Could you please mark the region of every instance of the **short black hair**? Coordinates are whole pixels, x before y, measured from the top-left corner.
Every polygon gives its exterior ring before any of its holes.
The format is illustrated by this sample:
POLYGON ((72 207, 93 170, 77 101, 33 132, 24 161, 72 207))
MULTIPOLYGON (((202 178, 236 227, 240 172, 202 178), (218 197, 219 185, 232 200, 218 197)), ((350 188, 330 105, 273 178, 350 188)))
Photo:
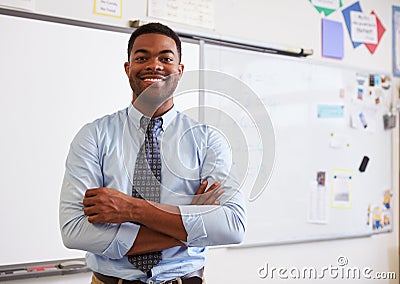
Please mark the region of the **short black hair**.
POLYGON ((133 44, 137 37, 143 34, 149 34, 154 33, 164 35, 174 40, 176 44, 177 49, 179 56, 179 62, 180 64, 182 55, 181 48, 181 41, 179 37, 172 29, 167 26, 160 23, 148 23, 138 28, 132 33, 128 43, 128 60, 130 59, 130 55, 132 48, 133 44))

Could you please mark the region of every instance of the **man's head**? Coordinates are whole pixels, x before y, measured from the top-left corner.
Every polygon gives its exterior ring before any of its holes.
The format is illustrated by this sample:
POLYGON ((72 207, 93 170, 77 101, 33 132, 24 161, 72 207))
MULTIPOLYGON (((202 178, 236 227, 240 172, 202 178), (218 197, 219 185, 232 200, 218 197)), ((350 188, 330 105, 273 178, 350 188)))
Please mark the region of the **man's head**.
POLYGON ((159 23, 150 23, 140 27, 133 32, 128 43, 128 62, 130 59, 132 47, 137 37, 143 34, 159 34, 164 35, 174 40, 179 56, 179 62, 180 64, 182 58, 181 41, 178 35, 170 28, 169 27, 159 23))
POLYGON ((152 23, 141 27, 134 31, 129 41, 128 49, 129 55, 129 60, 124 65, 125 71, 128 77, 133 94, 132 103, 144 113, 154 116, 161 115, 170 109, 173 105, 173 94, 182 75, 184 67, 180 62, 181 58, 181 43, 179 37, 169 28, 163 25, 156 23, 152 23))

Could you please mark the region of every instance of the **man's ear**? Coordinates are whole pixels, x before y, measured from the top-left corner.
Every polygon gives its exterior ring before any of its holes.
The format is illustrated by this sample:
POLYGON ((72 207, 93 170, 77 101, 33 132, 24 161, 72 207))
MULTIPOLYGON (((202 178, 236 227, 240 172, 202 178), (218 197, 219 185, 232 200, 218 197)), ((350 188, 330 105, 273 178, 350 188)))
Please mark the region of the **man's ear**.
POLYGON ((127 76, 129 76, 129 72, 130 66, 129 62, 125 62, 124 65, 125 72, 127 76))
POLYGON ((184 70, 184 64, 179 64, 178 66, 178 70, 180 78, 181 78, 184 70))

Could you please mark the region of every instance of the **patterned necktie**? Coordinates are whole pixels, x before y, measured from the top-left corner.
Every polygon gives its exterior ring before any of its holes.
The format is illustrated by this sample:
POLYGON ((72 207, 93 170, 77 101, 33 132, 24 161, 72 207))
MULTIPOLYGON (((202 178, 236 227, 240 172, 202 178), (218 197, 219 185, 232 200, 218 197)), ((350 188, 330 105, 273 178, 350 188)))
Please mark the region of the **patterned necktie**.
MULTIPOLYGON (((156 202, 160 201, 161 166, 161 160, 160 149, 157 140, 157 136, 161 130, 162 122, 162 118, 156 118, 150 119, 143 116, 140 121, 141 128, 145 131, 145 140, 139 151, 136 161, 133 179, 132 197, 141 198, 156 202)), ((147 273, 156 265, 161 261, 161 251, 157 252, 155 252, 138 255, 129 256, 128 259, 134 266, 147 273)))

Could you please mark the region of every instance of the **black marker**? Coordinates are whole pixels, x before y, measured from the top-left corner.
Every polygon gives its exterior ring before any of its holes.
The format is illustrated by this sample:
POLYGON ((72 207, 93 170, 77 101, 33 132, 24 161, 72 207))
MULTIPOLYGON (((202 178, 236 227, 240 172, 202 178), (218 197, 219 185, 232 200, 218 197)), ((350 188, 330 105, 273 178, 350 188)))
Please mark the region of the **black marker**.
POLYGON ((364 156, 359 168, 360 173, 361 172, 364 172, 369 161, 369 158, 366 156, 364 156))

